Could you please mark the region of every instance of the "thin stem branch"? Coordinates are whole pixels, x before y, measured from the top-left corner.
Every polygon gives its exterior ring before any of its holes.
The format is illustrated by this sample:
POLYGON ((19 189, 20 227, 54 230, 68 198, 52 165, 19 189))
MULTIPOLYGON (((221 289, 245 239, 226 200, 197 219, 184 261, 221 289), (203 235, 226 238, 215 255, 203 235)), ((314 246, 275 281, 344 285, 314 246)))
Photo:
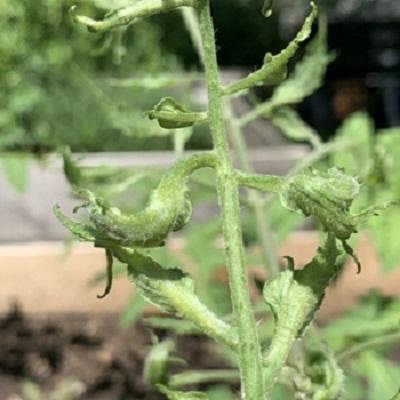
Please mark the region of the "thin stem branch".
POLYGON ((392 333, 391 334, 387 334, 380 337, 374 338, 355 345, 338 353, 336 356, 338 362, 340 363, 355 355, 371 348, 389 344, 395 342, 400 341, 400 333, 392 333))
POLYGON ((161 13, 167 12, 180 7, 197 7, 197 0, 142 0, 137 2, 133 5, 121 8, 106 14, 103 20, 96 20, 89 17, 76 14, 76 5, 71 8, 72 19, 76 22, 86 26, 90 31, 97 32, 106 31, 130 24, 137 19, 161 13))
POLYGON ((267 392, 270 392, 273 386, 276 382, 279 376, 280 372, 284 366, 289 355, 289 353, 296 339, 296 331, 289 327, 280 326, 276 329, 269 348, 264 360, 265 370, 265 383, 267 392))
POLYGON ((250 300, 244 250, 242 240, 238 183, 229 152, 224 123, 223 107, 221 95, 221 87, 218 74, 214 29, 210 13, 209 0, 201 0, 199 6, 199 17, 202 41, 203 45, 208 94, 209 123, 213 135, 215 150, 218 158, 217 173, 217 186, 219 202, 222 209, 225 249, 229 273, 232 304, 239 337, 238 353, 240 369, 242 399, 251 400, 262 400, 264 396, 264 386, 263 382, 261 350, 258 338, 255 319, 250 300))
POLYGON ((221 370, 215 369, 217 370, 194 370, 173 375, 168 382, 169 386, 176 388, 189 385, 196 385, 206 383, 219 383, 217 384, 226 383, 232 383, 237 384, 240 380, 240 376, 237 370, 225 369, 221 370))

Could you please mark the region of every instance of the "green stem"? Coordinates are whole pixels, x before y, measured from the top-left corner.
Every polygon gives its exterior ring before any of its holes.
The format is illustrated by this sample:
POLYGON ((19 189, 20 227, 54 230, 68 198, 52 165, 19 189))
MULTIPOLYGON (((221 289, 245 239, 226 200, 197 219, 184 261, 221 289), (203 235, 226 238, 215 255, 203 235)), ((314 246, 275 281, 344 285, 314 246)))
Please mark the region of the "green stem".
POLYGON ((251 400, 260 400, 264 398, 264 390, 261 351, 257 333, 255 317, 251 306, 249 292, 244 250, 242 240, 238 183, 231 160, 225 131, 223 109, 217 63, 214 31, 208 0, 201 0, 199 6, 199 17, 202 40, 204 51, 204 60, 207 80, 209 121, 214 140, 214 145, 218 160, 217 171, 217 186, 219 202, 222 209, 225 249, 228 265, 233 312, 238 330, 239 340, 238 353, 240 370, 242 399, 251 400))
POLYGON ((178 388, 184 386, 191 385, 195 385, 207 383, 216 383, 220 384, 222 383, 235 384, 239 382, 240 378, 239 374, 237 370, 217 370, 195 370, 181 373, 173 375, 168 381, 168 385, 173 388, 178 388))
MULTIPOLYGON (((259 244, 261 247, 261 252, 262 260, 269 277, 276 275, 280 270, 276 251, 275 242, 262 199, 259 193, 251 190, 247 190, 247 194, 248 200, 252 207, 256 223, 256 230, 259 244)), ((240 164, 243 170, 249 172, 253 171, 248 155, 246 142, 243 138, 241 128, 234 119, 234 116, 229 102, 226 106, 228 113, 228 120, 231 121, 230 126, 230 131, 233 144, 238 155, 240 164)))
POLYGON ((86 26, 91 32, 101 32, 127 25, 135 21, 136 19, 150 16, 156 14, 167 12, 180 7, 196 7, 197 3, 196 0, 142 0, 137 2, 133 5, 121 8, 106 14, 103 20, 96 20, 86 16, 76 15, 76 5, 71 8, 72 19, 76 22, 86 26))
POLYGON ((237 171, 237 177, 240 185, 249 188, 259 191, 274 193, 279 193, 283 185, 286 181, 287 178, 273 175, 249 174, 241 171, 237 171))
POLYGON ((363 342, 356 345, 337 354, 336 358, 338 362, 342 362, 355 355, 361 352, 374 347, 386 345, 391 343, 400 341, 400 333, 393 333, 391 334, 387 334, 380 337, 374 338, 363 342))
POLYGON ((285 364, 292 346, 296 339, 296 330, 291 327, 281 324, 276 329, 264 361, 265 369, 265 375, 264 373, 266 390, 269 393, 278 379, 281 371, 285 364))

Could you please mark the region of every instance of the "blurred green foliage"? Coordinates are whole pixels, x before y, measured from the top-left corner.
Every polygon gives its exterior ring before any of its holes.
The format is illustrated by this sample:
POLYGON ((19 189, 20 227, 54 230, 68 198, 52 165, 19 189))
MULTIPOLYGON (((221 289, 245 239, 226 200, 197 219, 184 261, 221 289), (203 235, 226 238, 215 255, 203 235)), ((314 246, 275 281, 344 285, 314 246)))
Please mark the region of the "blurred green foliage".
MULTIPOLYGON (((159 130, 156 124, 145 120, 142 113, 151 108, 164 92, 158 90, 119 84, 119 79, 146 74, 151 77, 155 73, 178 72, 181 68, 177 57, 163 47, 160 27, 153 21, 144 21, 125 30, 120 30, 99 36, 88 34, 84 28, 78 29, 73 25, 69 13, 73 1, 39 0, 34 2, 26 0, 9 1, 0 0, 0 23, 2 27, 0 40, 0 150, 27 151, 41 154, 67 144, 75 151, 105 151, 172 148, 172 139, 159 130), (143 89, 149 92, 143 97, 143 89), (146 136, 150 130, 151 139, 146 136)), ((90 2, 84 2, 79 6, 88 12, 103 14, 102 10, 90 2)))

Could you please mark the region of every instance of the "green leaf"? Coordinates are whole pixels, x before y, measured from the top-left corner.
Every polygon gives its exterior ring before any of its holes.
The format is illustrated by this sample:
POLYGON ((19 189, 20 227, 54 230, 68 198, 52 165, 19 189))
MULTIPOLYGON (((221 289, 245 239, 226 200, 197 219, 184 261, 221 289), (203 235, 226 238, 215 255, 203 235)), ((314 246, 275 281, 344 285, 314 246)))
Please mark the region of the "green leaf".
POLYGON ((375 133, 374 132, 373 123, 368 114, 362 112, 358 112, 353 114, 345 120, 335 136, 336 141, 347 140, 357 144, 349 149, 339 151, 334 153, 333 160, 333 164, 338 167, 343 168, 347 173, 361 175, 361 179, 363 179, 369 171, 371 162, 371 152, 369 147, 369 143, 372 139, 375 133))
POLYGON ((367 297, 363 298, 362 302, 346 313, 328 324, 328 325, 321 329, 321 333, 323 337, 335 351, 342 351, 358 343, 380 337, 394 332, 398 332, 400 327, 400 318, 399 314, 400 304, 400 300, 379 296, 375 294, 371 294, 367 297))
POLYGON ((293 74, 275 89, 272 96, 267 103, 271 109, 285 105, 291 105, 299 103, 305 98, 317 90, 322 84, 328 65, 334 59, 333 55, 328 52, 326 33, 327 28, 326 21, 320 21, 318 34, 310 43, 306 48, 306 52, 301 61, 296 64, 293 74))
POLYGON ((135 323, 144 311, 146 303, 143 297, 139 293, 135 291, 131 296, 125 309, 122 313, 120 317, 120 325, 123 329, 127 329, 135 324, 135 323))
POLYGON ((360 358, 352 364, 352 370, 358 374, 362 374, 366 379, 368 386, 368 394, 366 397, 367 400, 372 400, 393 399, 393 397, 399 390, 400 367, 392 361, 386 360, 380 354, 370 351, 362 354, 360 358))
POLYGON ((181 289, 185 292, 194 293, 193 283, 190 277, 181 270, 177 268, 170 269, 166 269, 154 261, 151 257, 142 255, 136 251, 129 256, 128 271, 129 277, 135 282, 138 289, 147 302, 153 304, 167 312, 174 312, 175 308, 171 306, 170 297, 170 288, 168 285, 169 282, 173 282, 175 290, 181 289))
POLYGON ((29 160, 27 157, 10 155, 9 154, 0 156, 0 163, 2 167, 4 173, 7 178, 8 182, 13 186, 16 191, 20 193, 27 189, 29 174, 29 160))
POLYGON ((312 381, 313 400, 320 400, 341 399, 345 388, 344 385, 344 375, 335 358, 334 354, 327 345, 317 341, 317 343, 313 344, 308 343, 307 351, 308 364, 307 375, 312 381))
POLYGON ((377 251, 381 260, 384 272, 388 273, 400 266, 400 244, 399 237, 400 215, 399 207, 392 207, 377 218, 370 219, 367 224, 367 228, 371 235, 373 240, 373 244, 377 251))
POLYGON ((312 9, 309 15, 306 19, 301 29, 293 40, 286 48, 276 55, 266 54, 264 58, 264 63, 262 67, 256 71, 250 74, 246 77, 227 86, 223 91, 223 95, 230 95, 257 85, 275 85, 283 81, 287 75, 288 63, 298 49, 301 43, 309 37, 311 33, 312 25, 318 13, 318 9, 314 2, 311 2, 311 7, 312 9))
POLYGON ((193 112, 188 110, 171 97, 164 97, 158 104, 154 106, 153 110, 146 113, 151 120, 157 119, 160 127, 167 129, 178 129, 193 126, 194 124, 203 122, 207 120, 207 113, 197 112, 193 112))
POLYGON ((297 141, 306 141, 312 143, 319 141, 318 139, 318 135, 307 123, 302 120, 296 111, 288 107, 280 107, 271 112, 268 116, 272 124, 278 127, 282 132, 285 136, 292 140, 297 141))
POLYGON ((93 232, 91 228, 86 225, 82 223, 77 222, 69 218, 62 213, 58 204, 53 207, 53 212, 56 217, 62 225, 74 235, 81 240, 95 242, 95 232, 93 232))
POLYGON ((234 396, 229 388, 225 386, 217 386, 209 389, 208 388, 207 394, 209 398, 209 400, 234 400, 234 396))
POLYGON ((143 374, 143 379, 145 383, 150 386, 155 386, 159 384, 165 384, 168 379, 168 365, 170 358, 171 353, 174 349, 174 343, 170 340, 166 340, 166 341, 155 344, 151 349, 147 356, 145 360, 143 374))
POLYGON ((313 170, 311 174, 304 174, 288 178, 287 182, 284 186, 280 194, 280 198, 283 205, 292 210, 301 212, 306 216, 313 216, 317 217, 327 231, 333 232, 338 239, 345 240, 349 239, 352 233, 356 232, 359 219, 349 213, 350 207, 353 201, 359 193, 360 186, 356 178, 346 175, 340 170, 336 168, 330 168, 327 173, 323 173, 313 170))
POLYGON ((207 394, 199 392, 185 392, 169 390, 166 386, 161 385, 157 385, 158 390, 167 397, 168 400, 208 400, 208 398, 207 394))
POLYGON ((289 258, 289 270, 280 273, 273 279, 265 284, 263 291, 264 299, 271 309, 278 325, 285 324, 293 329, 295 336, 302 335, 305 329, 313 319, 325 294, 325 290, 336 276, 338 271, 336 264, 336 260, 339 254, 333 234, 328 234, 326 241, 318 250, 317 255, 301 270, 294 270, 294 260, 289 258))
POLYGON ((115 168, 106 166, 92 167, 80 167, 73 159, 69 149, 65 149, 63 152, 63 165, 65 177, 73 188, 85 189, 106 195, 119 193, 140 181, 150 176, 150 171, 145 171, 129 168, 115 168))
POLYGON ((136 247, 153 247, 162 246, 170 232, 180 230, 190 220, 192 209, 189 190, 186 184, 187 176, 191 171, 191 161, 197 168, 198 157, 192 156, 191 158, 183 159, 179 162, 164 175, 156 189, 152 192, 149 203, 143 210, 129 215, 123 213, 117 208, 112 206, 101 197, 88 190, 78 190, 75 194, 86 202, 79 208, 84 208, 88 212, 90 223, 85 226, 86 230, 93 232, 96 240, 136 247))

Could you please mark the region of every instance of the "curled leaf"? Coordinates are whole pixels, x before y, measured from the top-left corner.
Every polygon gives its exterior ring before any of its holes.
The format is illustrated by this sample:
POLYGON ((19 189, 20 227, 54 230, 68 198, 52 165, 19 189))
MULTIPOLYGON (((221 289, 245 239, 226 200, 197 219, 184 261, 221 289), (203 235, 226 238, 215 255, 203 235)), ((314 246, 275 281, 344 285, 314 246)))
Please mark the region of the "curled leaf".
POLYGON ((150 119, 157 119, 160 127, 167 129, 175 129, 189 127, 197 123, 203 122, 207 120, 207 114, 199 112, 192 112, 188 110, 183 106, 177 102, 171 97, 165 97, 154 107, 152 111, 146 112, 150 119))
POLYGON ((147 207, 136 213, 129 215, 125 214, 89 190, 78 190, 77 195, 85 201, 79 208, 85 209, 89 215, 89 223, 79 224, 62 215, 59 209, 55 210, 57 216, 64 225, 81 239, 86 240, 93 240, 133 247, 153 247, 162 246, 170 232, 182 229, 190 220, 192 209, 189 190, 187 184, 188 177, 197 168, 214 166, 215 158, 214 153, 205 153, 203 154, 195 154, 181 160, 163 176, 158 186, 152 193, 147 207))
POLYGON ((176 291, 180 290, 186 293, 193 293, 194 289, 193 282, 190 277, 181 270, 177 268, 164 268, 149 256, 143 255, 136 251, 129 256, 128 273, 129 277, 135 282, 136 286, 146 301, 158 307, 164 311, 172 313, 176 311, 169 294, 171 282, 173 284, 172 290, 176 291))
POLYGON ((270 281, 265 284, 263 292, 264 300, 270 306, 277 324, 291 322, 291 326, 294 331, 295 336, 299 336, 314 318, 315 313, 318 309, 327 288, 332 280, 336 277, 338 270, 336 264, 336 260, 340 253, 337 248, 335 239, 332 234, 328 234, 324 243, 319 247, 316 255, 303 269, 297 270, 294 269, 294 260, 289 257, 289 269, 280 273, 270 281))
POLYGON ((314 2, 311 2, 311 11, 309 15, 306 19, 301 29, 290 44, 278 54, 274 55, 267 53, 264 58, 263 66, 255 72, 251 73, 246 77, 231 84, 223 90, 223 95, 230 95, 250 88, 259 85, 275 85, 280 83, 286 78, 287 74, 288 63, 294 55, 302 42, 306 40, 310 36, 313 23, 317 15, 318 11, 317 7, 314 2))
POLYGON ((353 201, 359 192, 360 186, 356 178, 345 174, 340 170, 336 168, 330 168, 327 173, 321 173, 314 171, 310 174, 298 175, 288 179, 280 194, 281 201, 284 206, 292 210, 301 212, 306 216, 315 216, 321 223, 327 231, 333 232, 338 239, 347 240, 353 233, 357 232, 357 225, 360 219, 350 214, 350 207, 353 201))
POLYGON ((96 20, 92 18, 78 14, 76 6, 71 7, 71 15, 74 22, 81 24, 87 27, 90 32, 101 32, 114 29, 134 23, 138 19, 151 16, 157 14, 170 11, 177 8, 186 6, 191 7, 197 7, 197 0, 141 0, 136 2, 132 5, 113 10, 107 13, 102 20, 96 20))
POLYGON ((112 253, 111 251, 106 249, 105 251, 106 259, 106 286, 104 291, 103 294, 97 296, 98 299, 102 299, 106 297, 111 291, 113 278, 113 273, 112 269, 113 265, 113 258, 112 253))

